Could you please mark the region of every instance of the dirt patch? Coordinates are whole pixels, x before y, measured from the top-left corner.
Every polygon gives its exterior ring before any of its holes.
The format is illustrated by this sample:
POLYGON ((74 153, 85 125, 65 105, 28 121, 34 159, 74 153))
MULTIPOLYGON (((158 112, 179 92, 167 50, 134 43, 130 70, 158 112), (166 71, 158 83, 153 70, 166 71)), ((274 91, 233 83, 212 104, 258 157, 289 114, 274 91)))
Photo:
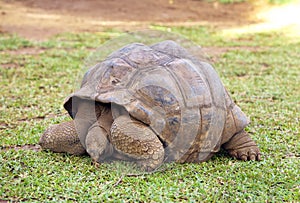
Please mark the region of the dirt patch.
POLYGON ((108 28, 114 28, 130 31, 146 28, 151 24, 174 25, 182 25, 186 26, 195 25, 234 26, 253 22, 251 15, 255 9, 251 3, 222 4, 196 0, 145 0, 141 1, 131 0, 125 0, 121 1, 113 0, 108 1, 102 0, 55 0, 51 1, 41 0, 0 0, 0 31, 4 32, 17 33, 25 37, 33 39, 44 39, 58 33, 64 32, 101 31, 108 28))
MULTIPOLYGON (((0 67, 6 69, 15 69, 20 67, 20 65, 15 63, 3 63, 5 64, 0 64, 0 67)), ((0 128, 1 130, 1 126, 0 124, 0 128)))
POLYGON ((37 55, 42 53, 46 51, 47 49, 42 48, 26 47, 25 48, 21 48, 16 50, 10 50, 0 51, 0 54, 19 55, 37 55))
POLYGON ((40 146, 35 144, 28 144, 24 145, 10 146, 8 146, 0 147, 0 150, 4 151, 13 150, 19 151, 20 150, 30 150, 34 151, 38 152, 36 151, 40 151, 42 150, 40 146))

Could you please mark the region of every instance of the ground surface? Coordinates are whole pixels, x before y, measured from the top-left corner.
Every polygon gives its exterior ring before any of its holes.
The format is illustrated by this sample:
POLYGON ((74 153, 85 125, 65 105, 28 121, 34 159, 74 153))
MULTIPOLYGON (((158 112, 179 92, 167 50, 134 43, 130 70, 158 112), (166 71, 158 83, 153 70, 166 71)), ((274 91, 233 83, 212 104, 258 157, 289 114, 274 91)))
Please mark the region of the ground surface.
MULTIPOLYGON (((246 3, 230 5, 216 5, 191 0, 184 6, 180 0, 171 5, 167 2, 157 1, 164 10, 154 16, 171 15, 162 22, 150 23, 145 9, 139 22, 129 22, 133 16, 139 17, 138 12, 128 16, 127 4, 120 7, 123 14, 104 11, 98 16, 95 8, 92 13, 88 8, 94 8, 96 1, 72 5, 53 0, 50 7, 38 1, 26 1, 0 1, 1 16, 0 53, 0 202, 68 202, 77 201, 114 202, 118 201, 131 202, 293 202, 300 202, 300 127, 299 119, 300 99, 299 91, 300 81, 300 35, 290 25, 273 30, 227 29, 234 27, 242 27, 252 21, 242 18, 238 12, 233 16, 234 8, 245 8, 243 15, 251 13, 246 3), (83 76, 82 65, 85 58, 101 44, 114 37, 121 35, 122 31, 148 27, 151 23, 151 28, 170 31, 180 34, 203 46, 232 97, 252 121, 246 129, 261 148, 263 160, 259 162, 243 162, 232 159, 223 151, 203 164, 165 164, 154 174, 140 174, 132 169, 129 163, 117 162, 94 165, 88 156, 81 157, 41 151, 37 143, 40 136, 49 125, 71 119, 61 105, 64 100, 78 85, 78 79, 83 76), (220 12, 212 14, 213 18, 204 15, 204 22, 195 17, 206 11, 207 7, 213 9, 226 8, 220 17, 220 12), (171 14, 179 2, 185 9, 187 5, 195 4, 190 8, 198 11, 186 16, 185 10, 178 10, 178 15, 171 14), (196 4, 205 8, 201 13, 196 4), (122 19, 113 18, 114 15, 121 15, 122 19), (114 29, 108 29, 107 24, 113 25, 114 29), (75 13, 84 13, 78 17, 75 13), (15 31, 20 35, 11 35, 15 31), (179 19, 181 11, 183 20, 179 19), (192 18, 188 23, 184 20, 192 18)), ((115 5, 121 1, 108 1, 115 5)), ((132 3, 128 6, 143 6, 132 3)), ((153 9, 154 5, 147 8, 153 9)))
POLYGON ((161 0, 156 1, 150 0, 137 1, 135 0, 122 0, 124 1, 112 0, 108 1, 102 0, 54 0, 49 3, 45 0, 0 0, 0 29, 4 32, 15 32, 30 39, 44 39, 55 34, 63 32, 86 31, 102 31, 107 28, 118 28, 124 30, 129 30, 147 28, 150 24, 187 25, 208 24, 222 26, 229 26, 245 24, 253 22, 254 18, 252 16, 254 9, 253 5, 249 3, 225 4, 221 4, 217 2, 211 4, 207 1, 191 0, 173 0, 175 1, 161 0))

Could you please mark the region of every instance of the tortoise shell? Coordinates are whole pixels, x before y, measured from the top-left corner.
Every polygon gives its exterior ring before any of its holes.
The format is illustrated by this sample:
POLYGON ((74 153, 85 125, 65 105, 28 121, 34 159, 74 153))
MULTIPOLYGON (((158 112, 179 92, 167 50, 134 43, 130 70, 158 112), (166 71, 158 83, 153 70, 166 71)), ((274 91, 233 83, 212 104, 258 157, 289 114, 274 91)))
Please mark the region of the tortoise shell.
POLYGON ((192 56, 183 48, 173 41, 164 41, 150 46, 138 43, 130 44, 114 52, 103 61, 90 68, 86 73, 82 82, 80 89, 68 97, 64 105, 69 114, 74 117, 76 113, 76 108, 71 104, 74 98, 93 100, 97 102, 115 104, 124 107, 131 116, 149 126, 156 134, 164 145, 167 161, 189 162, 202 161, 209 159, 212 152, 219 151, 221 143, 221 138, 226 120, 225 88, 222 84, 220 79, 211 65, 192 56))

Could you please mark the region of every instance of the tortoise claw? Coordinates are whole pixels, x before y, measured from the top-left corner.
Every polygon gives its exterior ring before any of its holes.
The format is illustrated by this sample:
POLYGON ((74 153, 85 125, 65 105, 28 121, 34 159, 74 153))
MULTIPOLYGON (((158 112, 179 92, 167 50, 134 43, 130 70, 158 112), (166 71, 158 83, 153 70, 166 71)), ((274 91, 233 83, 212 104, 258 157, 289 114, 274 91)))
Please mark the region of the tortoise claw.
POLYGON ((238 159, 245 161, 249 160, 254 161, 256 160, 259 161, 261 160, 261 156, 259 150, 254 150, 250 148, 251 149, 247 148, 243 148, 245 149, 241 149, 233 150, 229 152, 230 156, 231 156, 238 159))
POLYGON ((250 160, 255 161, 256 159, 256 155, 255 154, 251 154, 250 156, 250 160))
POLYGON ((247 161, 247 156, 245 155, 241 155, 239 158, 244 161, 247 161))
POLYGON ((260 152, 257 156, 257 161, 261 161, 261 155, 260 152))

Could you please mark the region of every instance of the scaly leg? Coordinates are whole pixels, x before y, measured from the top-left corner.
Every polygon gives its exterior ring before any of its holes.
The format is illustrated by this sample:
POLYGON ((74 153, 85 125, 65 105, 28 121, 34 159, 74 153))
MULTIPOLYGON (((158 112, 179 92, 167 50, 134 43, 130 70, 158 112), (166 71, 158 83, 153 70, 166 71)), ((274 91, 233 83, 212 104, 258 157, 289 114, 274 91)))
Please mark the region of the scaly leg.
POLYGON ((261 160, 260 150, 259 149, 256 143, 252 140, 248 134, 248 133, 243 130, 235 134, 227 143, 223 144, 223 148, 228 151, 231 156, 242 160, 261 160))
POLYGON ((122 115, 115 119, 113 125, 112 123, 110 140, 117 152, 128 157, 135 162, 144 169, 148 171, 153 170, 162 164, 164 159, 164 149, 162 144, 156 134, 147 126, 141 122, 131 118, 127 115, 122 115))
POLYGON ((48 149, 55 152, 65 152, 76 155, 80 155, 85 153, 86 152, 79 140, 75 127, 73 119, 72 121, 65 122, 60 124, 53 125, 48 128, 40 138, 39 143, 40 146, 44 149, 48 149))

